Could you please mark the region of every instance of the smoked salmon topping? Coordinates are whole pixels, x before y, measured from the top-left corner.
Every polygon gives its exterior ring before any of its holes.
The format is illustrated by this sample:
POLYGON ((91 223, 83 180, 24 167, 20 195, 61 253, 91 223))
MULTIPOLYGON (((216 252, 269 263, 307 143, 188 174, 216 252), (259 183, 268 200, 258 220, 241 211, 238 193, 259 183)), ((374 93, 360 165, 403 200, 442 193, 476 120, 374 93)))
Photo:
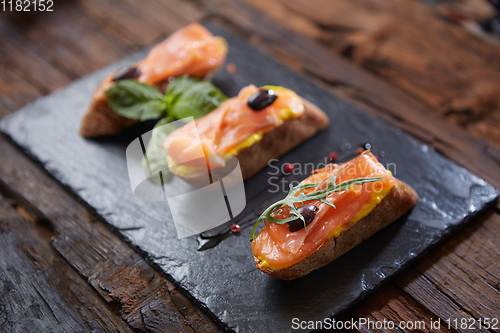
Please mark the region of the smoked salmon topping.
MULTIPOLYGON (((297 231, 291 232, 287 224, 269 223, 265 221, 265 226, 259 234, 252 242, 252 249, 255 257, 259 259, 264 266, 274 270, 286 268, 291 266, 319 250, 328 239, 338 237, 341 231, 346 227, 366 216, 390 191, 394 187, 396 180, 389 171, 384 168, 370 151, 365 151, 352 160, 341 165, 331 164, 322 169, 315 170, 312 175, 302 181, 299 185, 319 183, 317 187, 304 190, 300 192, 305 194, 320 190, 335 176, 335 184, 362 177, 380 177, 382 180, 351 186, 349 191, 332 192, 325 198, 337 208, 316 200, 304 202, 304 204, 316 206, 314 219, 307 227, 297 231)), ((289 207, 283 207, 275 210, 272 214, 272 218, 285 219, 290 217, 289 207)))
MULTIPOLYGON (((206 161, 201 157, 211 154, 225 154, 236 155, 238 151, 247 147, 260 140, 264 133, 284 123, 287 119, 300 117, 304 112, 304 106, 301 98, 291 90, 281 87, 266 86, 261 89, 273 89, 277 96, 276 100, 270 105, 258 112, 247 106, 248 98, 260 89, 251 84, 241 90, 237 96, 229 99, 209 114, 176 130, 169 135, 163 143, 162 148, 167 151, 170 162, 181 163, 191 167, 206 167, 206 161)), ((223 160, 220 165, 223 166, 223 160)))
MULTIPOLYGON (((130 77, 142 83, 149 84, 157 84, 172 78, 178 77, 184 75, 197 78, 202 78, 210 72, 218 68, 224 63, 227 52, 227 44, 224 38, 212 35, 207 29, 198 23, 192 23, 186 27, 177 31, 160 43, 153 47, 144 59, 129 67, 137 71, 130 77)), ((113 75, 110 75, 104 79, 94 93, 94 99, 106 99, 105 93, 113 84, 113 75)))
POLYGON ((177 77, 183 75, 187 75, 193 77, 203 77, 211 70, 219 67, 224 63, 227 51, 227 45, 225 40, 221 37, 215 37, 204 27, 198 23, 194 23, 176 32, 163 42, 155 46, 143 60, 139 62, 138 67, 141 73, 138 78, 138 81, 143 83, 152 84, 168 79, 170 77, 177 77))

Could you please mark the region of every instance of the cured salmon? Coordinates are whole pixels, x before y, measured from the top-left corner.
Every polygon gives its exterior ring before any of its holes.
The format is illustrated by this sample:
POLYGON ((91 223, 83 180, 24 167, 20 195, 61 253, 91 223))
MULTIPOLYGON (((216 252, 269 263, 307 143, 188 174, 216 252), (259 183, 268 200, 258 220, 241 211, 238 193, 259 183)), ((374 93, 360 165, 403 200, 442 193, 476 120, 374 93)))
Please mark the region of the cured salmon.
MULTIPOLYGON (((320 183, 317 187, 307 189, 299 193, 307 193, 321 190, 335 177, 335 183, 339 184, 348 180, 367 177, 381 177, 378 181, 351 186, 349 191, 332 192, 325 198, 337 208, 318 201, 308 201, 303 204, 316 206, 314 218, 310 224, 300 230, 291 232, 287 223, 281 224, 265 222, 265 226, 251 244, 254 256, 261 266, 271 270, 280 270, 291 266, 310 256, 319 250, 327 240, 338 237, 342 230, 367 216, 389 193, 397 181, 388 170, 384 168, 370 151, 366 151, 351 160, 341 165, 331 164, 322 169, 316 170, 312 175, 301 182, 301 184, 320 183)), ((284 219, 290 217, 289 206, 276 209, 272 214, 273 218, 284 219)))
POLYGON ((123 128, 129 126, 137 121, 119 116, 109 107, 105 92, 114 85, 116 81, 123 79, 133 79, 139 82, 158 86, 163 93, 169 81, 179 76, 186 75, 197 78, 203 78, 212 74, 224 63, 227 52, 227 44, 224 38, 212 35, 207 29, 198 23, 193 23, 177 31, 165 40, 155 46, 143 60, 120 69, 110 74, 102 81, 93 94, 91 104, 81 123, 80 134, 85 137, 93 137, 116 134, 123 128))
MULTIPOLYGON (((294 91, 282 87, 270 86, 259 88, 253 85, 249 85, 241 90, 237 96, 229 99, 209 114, 176 130, 167 137, 162 146, 168 153, 170 165, 180 163, 192 167, 206 167, 206 161, 199 156, 213 154, 224 154, 237 155, 239 151, 261 140, 264 134, 281 125, 290 118, 300 118, 304 113, 304 102, 294 91), (277 98, 269 106, 257 111, 248 106, 249 98, 261 90, 271 90, 276 93, 277 98), (199 141, 192 139, 199 137, 199 141)), ((221 160, 219 167, 225 163, 221 160)), ((214 166, 211 160, 211 166, 214 166)))

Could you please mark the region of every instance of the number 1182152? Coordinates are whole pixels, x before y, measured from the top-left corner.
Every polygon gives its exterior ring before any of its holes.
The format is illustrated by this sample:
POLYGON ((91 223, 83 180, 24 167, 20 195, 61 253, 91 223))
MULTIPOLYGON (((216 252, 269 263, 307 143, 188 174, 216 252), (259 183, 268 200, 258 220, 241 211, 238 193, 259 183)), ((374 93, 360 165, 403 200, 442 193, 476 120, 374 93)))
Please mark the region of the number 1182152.
POLYGON ((53 11, 53 4, 54 4, 53 0, 2 0, 0 3, 0 7, 4 12, 8 11, 13 12, 31 12, 29 11, 38 12, 46 12, 53 11))

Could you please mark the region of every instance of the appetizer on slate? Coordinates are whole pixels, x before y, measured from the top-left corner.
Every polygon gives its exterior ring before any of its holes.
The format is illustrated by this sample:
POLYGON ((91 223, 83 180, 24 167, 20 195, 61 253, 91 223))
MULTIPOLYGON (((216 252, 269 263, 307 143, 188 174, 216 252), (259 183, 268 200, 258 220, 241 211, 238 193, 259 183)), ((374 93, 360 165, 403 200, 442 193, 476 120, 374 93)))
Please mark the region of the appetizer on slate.
POLYGON ((252 232, 252 250, 257 268, 270 275, 280 279, 289 280, 301 277, 331 262, 378 231, 396 220, 416 204, 418 196, 412 187, 394 177, 368 150, 343 165, 331 164, 322 169, 316 170, 296 187, 292 187, 286 198, 270 206, 259 218, 252 232), (254 240, 253 239, 257 225, 262 219, 266 225, 254 240))
POLYGON ((170 81, 175 78, 184 75, 196 78, 205 78, 213 73, 224 63, 227 52, 227 43, 222 37, 214 37, 208 30, 198 23, 194 23, 172 34, 164 41, 155 46, 143 60, 120 69, 109 75, 103 80, 95 91, 89 108, 81 121, 80 134, 85 137, 94 137, 117 134, 124 128, 136 123, 139 119, 131 118, 112 109, 108 103, 108 97, 107 92, 121 80, 131 79, 144 84, 157 86, 163 92, 170 81))
MULTIPOLYGON (((199 152, 196 146, 201 141, 204 154, 231 155, 237 157, 241 167, 243 179, 247 179, 256 173, 266 165, 270 159, 279 157, 319 131, 327 127, 329 123, 328 117, 316 106, 300 97, 293 91, 282 87, 274 86, 265 86, 261 88, 250 85, 241 90, 237 96, 229 99, 209 114, 172 132, 163 143, 162 148, 166 150, 168 163, 172 173, 189 181, 194 182, 206 173, 207 165, 206 161, 189 155, 199 152), (199 136, 200 140, 192 140, 199 136)), ((216 161, 210 160, 210 168, 224 167, 224 161, 222 157, 216 161)))

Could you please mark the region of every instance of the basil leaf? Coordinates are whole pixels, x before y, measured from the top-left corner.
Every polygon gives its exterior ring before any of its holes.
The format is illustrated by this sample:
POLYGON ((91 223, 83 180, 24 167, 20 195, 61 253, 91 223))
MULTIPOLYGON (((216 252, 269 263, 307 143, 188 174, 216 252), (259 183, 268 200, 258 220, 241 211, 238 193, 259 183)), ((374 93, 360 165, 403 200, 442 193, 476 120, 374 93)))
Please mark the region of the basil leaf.
POLYGON ((142 165, 147 175, 153 175, 149 178, 155 183, 161 185, 159 174, 160 170, 162 173, 163 182, 167 181, 172 177, 172 173, 169 170, 167 159, 167 152, 161 148, 163 142, 168 135, 177 128, 173 125, 168 125, 172 120, 171 118, 167 117, 160 120, 153 129, 151 137, 146 148, 146 155, 142 160, 142 165))
POLYGON ((139 119, 141 121, 145 121, 153 119, 158 119, 165 115, 167 111, 167 110, 166 106, 164 102, 160 100, 153 100, 144 104, 143 106, 141 115, 139 119))
POLYGON ((188 76, 185 75, 180 77, 176 78, 169 83, 166 90, 165 95, 171 97, 171 103, 175 103, 178 97, 182 95, 183 93, 188 87, 200 82, 202 82, 201 81, 194 79, 188 76))
POLYGON ((115 113, 126 118, 143 121, 160 118, 167 113, 167 107, 163 100, 163 96, 157 87, 141 83, 134 80, 122 80, 115 82, 117 83, 105 92, 108 99, 108 103, 115 113))
POLYGON ((221 105, 227 98, 219 89, 209 82, 205 81, 200 81, 187 77, 181 77, 170 83, 167 89, 166 95, 169 103, 170 115, 178 119, 192 116, 196 119, 203 117, 221 105))

